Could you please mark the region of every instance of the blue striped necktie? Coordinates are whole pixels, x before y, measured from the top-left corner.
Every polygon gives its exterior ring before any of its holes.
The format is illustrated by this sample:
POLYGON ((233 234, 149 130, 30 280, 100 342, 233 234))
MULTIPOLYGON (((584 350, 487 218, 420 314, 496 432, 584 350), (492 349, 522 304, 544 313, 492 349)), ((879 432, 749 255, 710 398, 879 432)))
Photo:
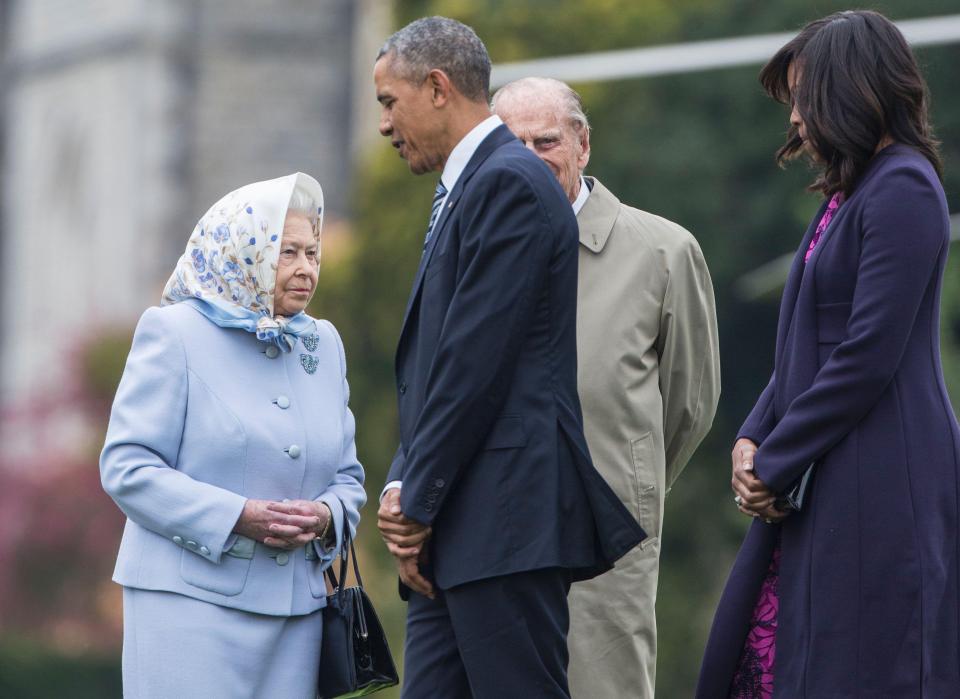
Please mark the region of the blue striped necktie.
POLYGON ((432 203, 432 208, 425 239, 424 248, 427 246, 431 238, 435 224, 437 220, 441 209, 441 205, 448 192, 446 188, 443 184, 442 180, 439 180, 436 187, 432 203))

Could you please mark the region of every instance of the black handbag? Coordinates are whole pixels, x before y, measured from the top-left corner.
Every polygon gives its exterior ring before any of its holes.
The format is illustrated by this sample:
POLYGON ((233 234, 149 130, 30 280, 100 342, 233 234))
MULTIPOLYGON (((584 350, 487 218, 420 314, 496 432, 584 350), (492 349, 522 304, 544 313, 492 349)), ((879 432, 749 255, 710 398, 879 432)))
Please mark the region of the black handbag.
POLYGON ((327 596, 327 605, 322 611, 323 626, 317 698, 328 699, 364 696, 399 683, 399 677, 382 626, 370 601, 363 588, 356 556, 345 513, 342 532, 345 539, 341 548, 339 582, 331 567, 325 572, 334 592, 327 596), (357 584, 353 587, 345 587, 349 557, 353 557, 353 568, 357 584))
POLYGON ((816 462, 813 462, 797 480, 785 491, 776 499, 774 504, 776 508, 782 511, 801 511, 810 489, 816 462))

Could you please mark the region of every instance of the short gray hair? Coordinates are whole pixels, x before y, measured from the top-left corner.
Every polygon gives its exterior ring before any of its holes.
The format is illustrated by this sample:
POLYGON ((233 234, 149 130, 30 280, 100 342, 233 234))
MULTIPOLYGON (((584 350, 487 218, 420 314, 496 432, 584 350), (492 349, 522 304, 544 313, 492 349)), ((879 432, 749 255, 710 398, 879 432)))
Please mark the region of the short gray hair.
POLYGON ((445 72, 459 92, 471 101, 488 102, 491 64, 486 48, 473 29, 455 20, 438 16, 415 20, 389 37, 378 53, 377 60, 387 55, 398 63, 405 79, 416 84, 422 83, 432 69, 439 69, 445 72))
POLYGON ((490 108, 496 113, 496 103, 505 96, 519 98, 525 93, 531 93, 548 94, 557 99, 560 106, 564 109, 572 127, 579 133, 583 130, 590 131, 590 126, 584 110, 580 95, 567 84, 563 82, 552 78, 534 77, 527 77, 510 82, 499 89, 493 97, 490 108))

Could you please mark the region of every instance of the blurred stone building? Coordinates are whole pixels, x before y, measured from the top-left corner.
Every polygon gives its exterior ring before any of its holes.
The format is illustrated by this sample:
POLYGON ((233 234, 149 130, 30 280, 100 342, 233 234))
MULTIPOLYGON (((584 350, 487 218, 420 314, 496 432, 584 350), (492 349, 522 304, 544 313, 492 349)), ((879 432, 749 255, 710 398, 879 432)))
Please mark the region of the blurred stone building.
POLYGON ((38 441, 70 435, 63 420, 50 419, 69 380, 71 350, 109 328, 130 328, 145 307, 154 304, 195 222, 219 196, 242 184, 299 170, 315 175, 324 188, 330 223, 349 218, 353 165, 362 143, 377 135, 371 73, 376 48, 388 30, 389 4, 386 0, 0 0, 0 295, 4 312, 0 337, 0 436, 6 444, 34 450, 38 441), (56 424, 57 437, 37 431, 56 424))

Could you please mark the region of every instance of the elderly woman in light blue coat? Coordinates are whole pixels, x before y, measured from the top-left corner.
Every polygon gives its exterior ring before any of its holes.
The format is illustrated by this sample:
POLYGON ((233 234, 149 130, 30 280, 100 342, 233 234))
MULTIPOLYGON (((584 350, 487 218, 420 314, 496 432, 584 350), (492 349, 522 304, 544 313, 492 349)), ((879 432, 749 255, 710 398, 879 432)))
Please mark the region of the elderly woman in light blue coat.
POLYGON ((333 326, 303 312, 317 285, 323 194, 315 179, 301 173, 245 186, 224 197, 200 220, 163 294, 161 307, 150 308, 141 317, 113 407, 100 465, 103 486, 128 517, 113 579, 124 587, 123 696, 137 699, 278 697, 311 699, 315 696, 327 590, 322 573, 339 551, 345 526, 354 532, 365 499, 362 467, 357 461, 342 342, 333 326))

